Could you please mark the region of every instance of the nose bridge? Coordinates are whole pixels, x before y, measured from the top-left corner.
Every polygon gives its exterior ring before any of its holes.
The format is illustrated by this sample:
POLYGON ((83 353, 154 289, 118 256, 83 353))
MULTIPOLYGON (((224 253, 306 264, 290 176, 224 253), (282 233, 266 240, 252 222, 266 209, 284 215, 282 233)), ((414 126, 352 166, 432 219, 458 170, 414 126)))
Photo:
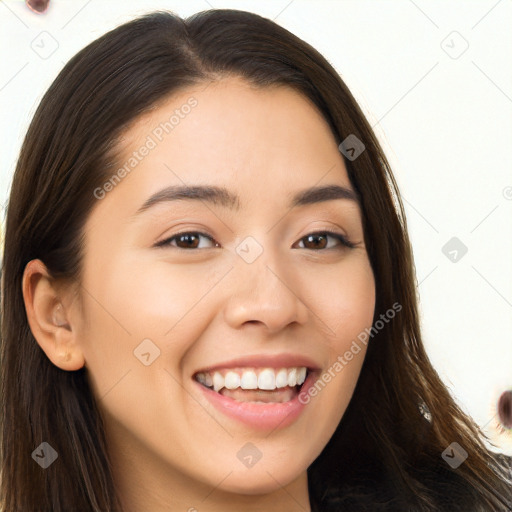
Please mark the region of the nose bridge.
POLYGON ((270 246, 264 247, 251 237, 247 237, 236 249, 235 268, 232 278, 232 292, 226 305, 225 316, 226 320, 234 329, 247 322, 259 322, 263 324, 271 331, 277 331, 294 322, 302 323, 306 321, 307 315, 307 309, 291 282, 289 272, 285 272, 285 264, 279 258, 278 251, 270 246))

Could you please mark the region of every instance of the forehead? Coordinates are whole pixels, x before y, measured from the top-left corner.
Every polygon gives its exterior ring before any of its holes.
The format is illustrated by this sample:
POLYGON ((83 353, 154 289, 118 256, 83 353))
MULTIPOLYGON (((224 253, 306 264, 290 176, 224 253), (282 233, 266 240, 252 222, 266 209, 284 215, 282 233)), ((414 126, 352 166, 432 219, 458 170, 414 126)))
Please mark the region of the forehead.
POLYGON ((238 206, 278 197, 287 204, 299 189, 336 183, 351 188, 346 170, 330 127, 314 105, 305 97, 291 88, 283 86, 259 88, 239 78, 230 78, 213 83, 203 83, 183 90, 162 101, 151 111, 138 119, 124 134, 117 151, 116 169, 125 168, 124 177, 105 198, 110 202, 116 200, 132 206, 131 213, 148 197, 167 186, 200 185, 214 185, 232 189, 241 199, 238 206))

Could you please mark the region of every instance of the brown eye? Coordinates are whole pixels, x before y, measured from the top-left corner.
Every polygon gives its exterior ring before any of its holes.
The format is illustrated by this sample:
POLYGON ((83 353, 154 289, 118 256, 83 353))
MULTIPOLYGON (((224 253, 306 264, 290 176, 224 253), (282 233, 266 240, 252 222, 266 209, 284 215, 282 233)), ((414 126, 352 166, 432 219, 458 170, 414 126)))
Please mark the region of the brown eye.
POLYGON ((349 247, 351 248, 356 247, 345 236, 334 232, 325 231, 323 232, 318 232, 309 234, 302 238, 299 242, 304 242, 304 247, 299 248, 303 248, 316 250, 321 249, 334 249, 341 246, 341 248, 349 247), (334 245, 329 246, 328 240, 329 238, 337 240, 339 242, 338 246, 334 245))
POLYGON ((328 236, 320 234, 315 235, 311 235, 307 235, 303 240, 305 240, 305 247, 311 249, 322 249, 327 247, 327 242, 328 236))
POLYGON ((175 235, 156 244, 157 247, 176 247, 180 249, 187 249, 210 248, 208 247, 199 247, 201 238, 205 238, 214 244, 214 245, 210 247, 218 247, 219 244, 214 241, 212 237, 204 233, 196 232, 183 232, 175 235), (175 241, 177 243, 171 243, 175 241))

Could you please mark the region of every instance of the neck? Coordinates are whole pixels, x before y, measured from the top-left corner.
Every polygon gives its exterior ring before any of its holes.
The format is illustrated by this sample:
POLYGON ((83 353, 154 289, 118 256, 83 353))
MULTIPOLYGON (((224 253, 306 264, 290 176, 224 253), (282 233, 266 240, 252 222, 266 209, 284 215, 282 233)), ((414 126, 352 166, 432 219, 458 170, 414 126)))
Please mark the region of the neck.
POLYGON ((296 480, 285 486, 278 486, 277 490, 262 494, 242 494, 221 490, 220 487, 229 484, 229 474, 219 478, 218 487, 199 483, 193 486, 181 486, 178 480, 168 477, 165 483, 154 479, 150 480, 146 478, 143 483, 137 471, 131 474, 137 477, 134 483, 132 477, 124 478, 124 482, 118 482, 118 487, 124 512, 145 512, 149 509, 153 512, 238 512, 242 510, 246 512, 281 512, 285 510, 289 512, 311 512, 307 484, 307 472, 302 473, 296 480))
POLYGON ((173 465, 168 464, 155 454, 151 454, 137 447, 133 439, 120 445, 110 438, 109 451, 116 489, 122 505, 122 512, 199 512, 259 512, 263 510, 267 512, 311 512, 309 499, 307 470, 290 483, 283 485, 269 473, 265 491, 253 491, 245 489, 238 492, 230 482, 231 471, 215 476, 215 483, 208 483, 194 478, 173 465))

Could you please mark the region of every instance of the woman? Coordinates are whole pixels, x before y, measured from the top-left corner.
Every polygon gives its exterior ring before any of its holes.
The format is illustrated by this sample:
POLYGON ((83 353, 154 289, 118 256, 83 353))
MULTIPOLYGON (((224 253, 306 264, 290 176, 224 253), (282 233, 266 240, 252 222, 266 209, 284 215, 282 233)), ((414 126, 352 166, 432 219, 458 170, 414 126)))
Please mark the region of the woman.
POLYGON ((185 20, 164 11, 144 16, 103 35, 72 58, 44 96, 25 138, 15 174, 8 208, 2 282, 2 507, 6 511, 310 510, 314 511, 371 510, 508 510, 512 505, 508 463, 486 449, 477 425, 459 409, 428 360, 421 341, 412 255, 400 196, 385 157, 373 133, 347 87, 324 58, 309 45, 267 19, 243 11, 217 10, 200 13, 185 20))

